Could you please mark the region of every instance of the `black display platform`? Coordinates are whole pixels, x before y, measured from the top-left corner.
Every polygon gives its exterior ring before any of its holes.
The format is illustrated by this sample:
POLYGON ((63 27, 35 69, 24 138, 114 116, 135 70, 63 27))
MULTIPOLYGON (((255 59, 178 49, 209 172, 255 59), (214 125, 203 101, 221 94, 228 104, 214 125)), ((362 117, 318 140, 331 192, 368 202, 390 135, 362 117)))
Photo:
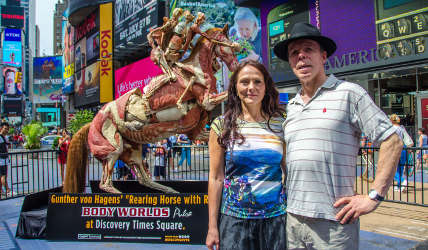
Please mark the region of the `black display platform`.
POLYGON ((208 199, 207 191, 208 185, 206 181, 179 181, 159 182, 180 191, 180 194, 165 194, 141 185, 136 181, 115 181, 113 185, 124 193, 120 194, 112 194, 101 192, 98 187, 100 181, 91 181, 92 194, 69 194, 59 193, 50 195, 47 220, 47 240, 114 241, 137 242, 176 244, 204 244, 208 225, 208 211, 207 207, 208 199))
POLYGON ((27 195, 24 199, 19 218, 16 232, 15 237, 28 238, 45 238, 46 234, 46 220, 49 194, 61 192, 62 187, 55 188, 27 195))

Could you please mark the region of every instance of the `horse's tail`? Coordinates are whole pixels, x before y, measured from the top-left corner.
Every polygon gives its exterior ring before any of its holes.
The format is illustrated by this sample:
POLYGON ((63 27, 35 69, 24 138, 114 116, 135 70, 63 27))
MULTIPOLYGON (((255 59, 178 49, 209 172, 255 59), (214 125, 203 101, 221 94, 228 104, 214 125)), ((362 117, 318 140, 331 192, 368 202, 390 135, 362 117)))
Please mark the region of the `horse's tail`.
POLYGON ((84 126, 74 135, 70 144, 67 156, 66 175, 64 182, 63 193, 83 193, 86 181, 86 169, 88 154, 88 149, 87 142, 90 123, 89 123, 84 126))

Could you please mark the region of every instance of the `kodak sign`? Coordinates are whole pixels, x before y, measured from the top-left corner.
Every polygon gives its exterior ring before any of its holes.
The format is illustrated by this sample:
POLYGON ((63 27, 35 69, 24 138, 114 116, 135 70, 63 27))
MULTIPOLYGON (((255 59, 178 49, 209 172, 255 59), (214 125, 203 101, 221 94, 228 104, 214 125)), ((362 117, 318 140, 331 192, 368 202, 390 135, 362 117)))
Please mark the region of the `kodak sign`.
POLYGON ((113 52, 113 45, 112 14, 112 3, 100 4, 100 63, 101 67, 100 76, 100 103, 105 103, 113 100, 113 60, 112 56, 113 52))

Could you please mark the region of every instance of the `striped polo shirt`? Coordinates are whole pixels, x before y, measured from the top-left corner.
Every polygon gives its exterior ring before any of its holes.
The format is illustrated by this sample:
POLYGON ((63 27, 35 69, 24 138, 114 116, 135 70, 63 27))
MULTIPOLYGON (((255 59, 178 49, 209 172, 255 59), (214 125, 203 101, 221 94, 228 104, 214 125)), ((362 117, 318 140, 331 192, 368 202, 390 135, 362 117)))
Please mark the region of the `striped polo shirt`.
POLYGON ((335 215, 341 208, 334 209, 333 204, 341 197, 354 195, 355 172, 361 132, 365 133, 376 146, 394 133, 395 129, 383 111, 378 108, 364 89, 356 84, 339 80, 332 74, 319 89, 308 103, 304 104, 299 93, 289 103, 287 109, 287 118, 283 125, 287 152, 286 160, 287 164, 287 212, 308 217, 335 220, 335 215))

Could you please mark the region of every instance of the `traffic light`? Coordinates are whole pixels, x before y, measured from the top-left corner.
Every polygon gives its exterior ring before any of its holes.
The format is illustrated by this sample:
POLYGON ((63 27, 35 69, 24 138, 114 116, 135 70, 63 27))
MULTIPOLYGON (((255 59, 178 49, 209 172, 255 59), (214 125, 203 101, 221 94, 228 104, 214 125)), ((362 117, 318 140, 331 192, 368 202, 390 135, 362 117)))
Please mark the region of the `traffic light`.
POLYGON ((15 83, 19 83, 22 82, 22 72, 17 72, 15 75, 15 83))

